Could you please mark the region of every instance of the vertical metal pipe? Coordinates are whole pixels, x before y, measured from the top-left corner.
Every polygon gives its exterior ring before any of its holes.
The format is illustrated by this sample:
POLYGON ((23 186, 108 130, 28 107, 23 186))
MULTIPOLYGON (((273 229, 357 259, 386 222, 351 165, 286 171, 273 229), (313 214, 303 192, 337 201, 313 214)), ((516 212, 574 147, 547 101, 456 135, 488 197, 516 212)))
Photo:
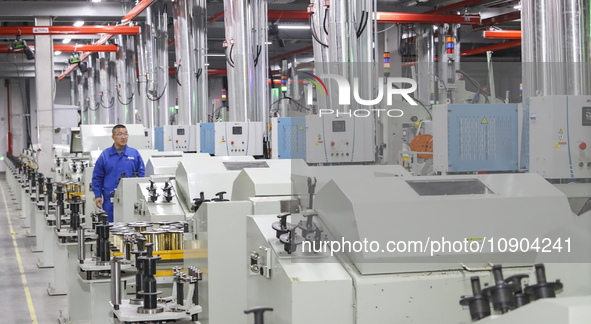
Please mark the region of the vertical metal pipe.
POLYGON ((193 117, 193 123, 201 122, 206 123, 208 120, 208 68, 206 64, 207 62, 207 15, 206 0, 197 0, 195 5, 193 7, 193 30, 195 49, 194 58, 195 56, 195 79, 197 92, 196 103, 197 114, 193 117))
POLYGON ((128 92, 129 98, 127 102, 129 102, 126 119, 127 119, 129 123, 137 124, 139 120, 137 113, 137 97, 136 95, 138 91, 137 82, 137 61, 135 47, 135 36, 126 36, 126 77, 129 85, 128 88, 128 92))
POLYGON ((116 122, 118 124, 124 124, 128 123, 127 116, 130 102, 129 99, 129 84, 127 78, 127 62, 126 64, 127 56, 126 37, 123 35, 118 35, 117 42, 118 40, 118 48, 116 64, 117 87, 115 96, 117 101, 116 122))
POLYGON ((78 241, 78 259, 81 265, 82 263, 83 265, 85 258, 85 237, 84 228, 79 226, 77 235, 78 241))
POLYGON ((80 69, 76 69, 75 72, 77 75, 78 85, 78 96, 77 105, 78 105, 81 112, 82 119, 81 122, 83 124, 87 124, 87 115, 88 111, 85 111, 85 106, 84 85, 85 78, 84 75, 78 70, 80 69))
POLYGON ((175 50, 177 61, 177 72, 176 76, 180 85, 177 85, 179 102, 179 108, 177 114, 174 118, 177 124, 187 125, 191 122, 195 109, 195 80, 194 75, 195 71, 194 66, 194 45, 191 35, 193 23, 190 15, 193 1, 187 0, 174 0, 173 5, 174 28, 175 40, 175 50))
POLYGON ((112 108, 109 109, 109 123, 113 124, 117 123, 118 116, 119 104, 117 96, 117 58, 118 53, 109 53, 108 67, 109 75, 109 82, 112 96, 109 98, 112 98, 112 108))
MULTIPOLYGON (((280 110, 280 116, 283 117, 289 117, 289 109, 290 102, 287 100, 283 100, 279 102, 280 110)), ((280 66, 281 70, 281 77, 286 76, 287 78, 288 72, 288 63, 286 59, 283 59, 280 66)), ((289 96, 289 92, 285 94, 289 96)), ((280 94, 281 97, 284 94, 280 94)))
POLYGON ((121 304, 121 265, 118 259, 114 258, 111 262, 111 301, 115 310, 119 309, 119 305, 121 304))
POLYGON ((137 81, 138 85, 137 91, 136 102, 139 112, 139 117, 144 127, 149 127, 152 122, 150 113, 153 109, 154 103, 149 99, 147 91, 151 90, 150 86, 148 70, 149 72, 149 58, 150 46, 152 42, 151 27, 152 7, 148 7, 146 11, 146 23, 141 28, 142 31, 136 39, 136 51, 138 58, 138 77, 137 81))
POLYGON ((245 121, 252 117, 251 112, 253 108, 254 70, 254 63, 252 59, 252 16, 250 13, 250 4, 248 1, 236 0, 224 0, 225 22, 227 40, 232 39, 233 44, 229 44, 228 54, 234 62, 233 66, 228 66, 229 90, 230 121, 245 121))
POLYGON ((154 117, 154 121, 157 115, 158 122, 154 122, 152 128, 155 126, 163 126, 169 124, 169 117, 168 108, 170 104, 169 97, 169 90, 171 86, 174 86, 170 79, 168 71, 169 65, 168 46, 168 17, 167 2, 162 3, 156 3, 157 13, 157 38, 156 47, 158 56, 157 61, 157 65, 160 70, 158 80, 159 84, 166 88, 157 105, 157 113, 153 110, 154 117))
POLYGON ((95 62, 94 55, 90 55, 87 59, 88 73, 88 87, 87 85, 88 93, 88 99, 89 97, 88 106, 88 115, 89 117, 88 124, 97 124, 96 115, 97 111, 95 89, 96 91, 95 84, 95 69, 96 65, 95 62))
POLYGON ((74 106, 75 104, 76 106, 76 87, 77 83, 76 76, 78 74, 74 73, 71 73, 69 74, 70 78, 70 105, 74 106))

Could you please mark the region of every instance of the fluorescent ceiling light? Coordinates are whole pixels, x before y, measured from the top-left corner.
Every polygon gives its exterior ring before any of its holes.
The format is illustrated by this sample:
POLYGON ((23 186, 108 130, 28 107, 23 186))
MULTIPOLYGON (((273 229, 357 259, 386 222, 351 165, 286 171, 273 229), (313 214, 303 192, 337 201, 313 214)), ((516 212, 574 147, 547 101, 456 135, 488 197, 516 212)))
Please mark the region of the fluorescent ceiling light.
POLYGON ((207 56, 210 57, 223 57, 227 56, 225 54, 217 53, 208 53, 207 56))
POLYGON ((103 1, 101 0, 91 0, 91 2, 93 2, 97 3, 103 1))
POLYGON ((77 21, 72 25, 75 27, 80 27, 84 25, 84 21, 77 21))
POLYGON ((60 51, 56 51, 55 50, 54 55, 59 55, 63 53, 60 51))
POLYGON ((63 45, 64 44, 66 44, 70 43, 71 39, 70 38, 66 38, 62 40, 63 45))
POLYGON ((270 45, 273 43, 271 42, 265 42, 265 44, 270 45))
POLYGON ((208 63, 203 64, 206 66, 207 66, 211 65, 208 63))
POLYGON ((281 29, 298 29, 302 30, 306 29, 310 29, 310 26, 298 25, 279 25, 278 28, 281 29))
POLYGON ((514 6, 513 8, 517 10, 521 10, 521 6, 522 8, 521 4, 514 6))

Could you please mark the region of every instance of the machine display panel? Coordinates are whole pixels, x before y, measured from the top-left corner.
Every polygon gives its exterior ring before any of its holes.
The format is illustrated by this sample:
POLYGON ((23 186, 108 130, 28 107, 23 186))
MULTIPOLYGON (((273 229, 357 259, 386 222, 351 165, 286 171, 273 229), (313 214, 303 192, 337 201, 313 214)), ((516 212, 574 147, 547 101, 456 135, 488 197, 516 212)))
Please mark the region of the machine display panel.
POLYGON ((343 120, 335 120, 337 121, 332 121, 332 131, 335 132, 345 132, 346 130, 346 122, 343 120))
POLYGON ((232 129, 232 134, 235 135, 241 135, 242 133, 242 126, 233 126, 232 129))
POLYGON ((591 126, 591 107, 583 107, 582 110, 582 125, 585 126, 591 126))
POLYGON ((178 128, 177 131, 177 135, 185 135, 185 129, 183 128, 178 128))

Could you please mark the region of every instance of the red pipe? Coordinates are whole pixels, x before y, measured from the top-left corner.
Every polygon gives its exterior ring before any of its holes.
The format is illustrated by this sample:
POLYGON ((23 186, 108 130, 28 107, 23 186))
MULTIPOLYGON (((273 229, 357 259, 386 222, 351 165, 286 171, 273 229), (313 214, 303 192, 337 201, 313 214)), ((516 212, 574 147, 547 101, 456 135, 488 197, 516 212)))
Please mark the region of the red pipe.
POLYGON ((473 49, 461 51, 460 55, 463 56, 468 56, 478 54, 485 53, 489 51, 495 51, 500 50, 517 47, 521 46, 521 40, 515 40, 517 41, 512 41, 504 43, 497 44, 486 46, 481 47, 473 49))
POLYGON ((474 25, 473 26, 474 29, 487 27, 496 25, 507 22, 514 21, 520 19, 521 19, 521 12, 519 11, 515 11, 509 13, 484 19, 480 24, 474 25))
POLYGON ((0 27, 0 35, 5 36, 34 35, 81 35, 102 34, 109 33, 107 34, 128 35, 139 35, 140 31, 139 26, 84 26, 80 27, 68 26, 21 26, 17 27, 9 26, 0 27))
MULTIPOLYGON (((92 44, 94 45, 82 44, 78 45, 64 44, 57 44, 53 46, 54 51, 69 52, 117 52, 117 45, 98 45, 92 44)), ((10 53, 15 52, 13 49, 9 49, 9 45, 0 45, 0 53, 10 53)), ((34 45, 27 45, 34 51, 34 45)), ((23 51, 16 51, 18 53, 23 51)))
POLYGON ((484 31, 483 36, 486 39, 521 39, 521 31, 517 30, 495 30, 493 31, 484 31))
POLYGON ((436 9, 425 12, 425 13, 432 14, 443 13, 455 10, 461 8, 469 6, 488 1, 489 0, 466 0, 456 3, 436 9))
POLYGON ((148 7, 156 1, 157 0, 143 0, 135 6, 132 10, 128 12, 128 14, 123 17, 121 21, 124 24, 128 23, 138 16, 139 15, 148 7))
POLYGON ((216 14, 208 20, 210 21, 208 22, 214 22, 222 18, 223 16, 224 18, 224 11, 223 11, 221 12, 220 12, 216 14))
POLYGON ((7 78, 5 81, 5 86, 7 90, 7 111, 8 117, 7 115, 8 123, 8 131, 7 135, 8 143, 8 153, 10 154, 14 153, 12 151, 12 144, 11 125, 11 121, 10 100, 10 86, 9 81, 7 78))
POLYGON ((286 53, 269 58, 269 62, 280 60, 286 58, 299 54, 312 51, 313 50, 313 46, 309 46, 301 49, 286 53))
POLYGON ((374 17, 376 17, 378 22, 395 23, 417 23, 440 24, 444 23, 461 24, 466 24, 470 25, 479 24, 481 20, 479 15, 466 15, 468 16, 459 15, 426 14, 390 12, 376 12, 374 17))

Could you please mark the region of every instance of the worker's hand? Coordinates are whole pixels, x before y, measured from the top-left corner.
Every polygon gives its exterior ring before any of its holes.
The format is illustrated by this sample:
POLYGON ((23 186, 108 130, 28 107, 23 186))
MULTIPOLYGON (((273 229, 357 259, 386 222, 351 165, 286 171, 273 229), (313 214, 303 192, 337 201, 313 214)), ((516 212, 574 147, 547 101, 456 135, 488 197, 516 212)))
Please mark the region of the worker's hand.
POLYGON ((95 205, 98 207, 96 208, 102 209, 102 205, 103 201, 102 197, 99 197, 95 199, 95 205))

